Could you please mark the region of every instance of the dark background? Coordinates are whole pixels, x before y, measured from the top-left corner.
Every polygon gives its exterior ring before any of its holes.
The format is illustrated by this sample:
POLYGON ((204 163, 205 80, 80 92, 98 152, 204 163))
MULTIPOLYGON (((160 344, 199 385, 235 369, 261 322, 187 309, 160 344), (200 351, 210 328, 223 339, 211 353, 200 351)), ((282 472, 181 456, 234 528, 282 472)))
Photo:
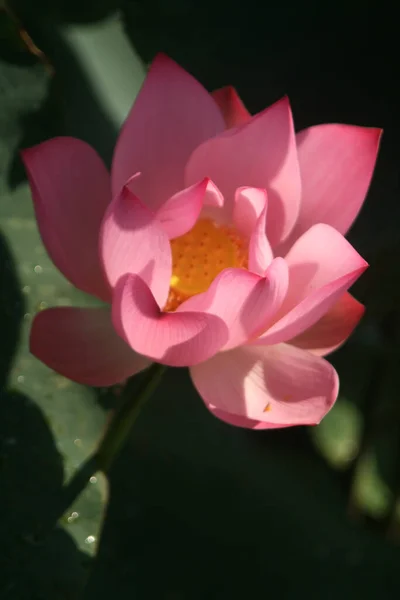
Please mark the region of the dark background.
MULTIPOLYGON (((400 105, 397 24, 394 10, 382 3, 317 3, 138 1, 14 0, 13 14, 2 12, 0 51, 0 217, 3 234, 0 250, 0 542, 0 598, 57 600, 74 598, 87 580, 84 599, 116 597, 175 600, 273 597, 282 598, 398 598, 400 469, 400 401, 398 388, 400 211, 399 164, 400 105), (64 34, 67 28, 100 28, 118 9, 130 43, 145 65, 162 50, 190 71, 210 90, 230 83, 236 87, 250 111, 255 113, 285 94, 290 96, 297 129, 322 122, 340 122, 385 128, 375 176, 365 205, 348 238, 372 265, 353 291, 367 306, 367 316, 349 343, 331 357, 341 376, 341 395, 337 405, 319 428, 250 433, 221 424, 205 411, 184 370, 172 370, 138 422, 132 438, 110 474, 110 497, 103 536, 97 554, 87 538, 98 530, 104 498, 101 492, 82 500, 75 525, 65 519, 48 540, 35 537, 38 525, 52 506, 64 480, 90 450, 101 431, 105 415, 116 400, 111 393, 88 390, 62 381, 29 356, 25 344, 31 313, 64 297, 75 304, 88 302, 56 273, 40 247, 18 149, 66 132, 87 139, 109 160, 118 127, 81 66, 82 48, 64 34), (31 54, 19 36, 22 26, 45 55, 31 54)), ((120 55, 121 69, 130 58, 120 55)))

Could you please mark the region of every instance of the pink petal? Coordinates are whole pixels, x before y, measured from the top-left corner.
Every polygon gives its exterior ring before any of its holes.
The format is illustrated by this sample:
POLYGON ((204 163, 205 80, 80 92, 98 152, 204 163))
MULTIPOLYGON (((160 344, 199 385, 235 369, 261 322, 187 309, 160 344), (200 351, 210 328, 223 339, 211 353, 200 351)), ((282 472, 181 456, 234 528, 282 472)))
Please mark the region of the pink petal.
POLYGON ((247 187, 243 187, 236 190, 233 212, 233 221, 236 228, 243 237, 249 239, 249 270, 257 274, 264 276, 266 270, 273 258, 273 253, 268 240, 266 232, 267 214, 267 191, 262 189, 247 187))
POLYGON ((299 211, 301 191, 300 176, 292 117, 288 99, 284 98, 237 129, 230 130, 204 143, 195 150, 189 160, 186 170, 186 185, 191 184, 205 176, 210 177, 220 189, 226 200, 233 204, 236 188, 244 186, 250 186, 267 189, 269 201, 269 217, 267 227, 268 238, 273 246, 288 236, 296 221, 299 211))
POLYGON ((230 203, 226 203, 224 197, 216 185, 210 180, 209 181, 204 199, 203 207, 200 218, 208 218, 219 224, 230 225, 232 224, 232 208, 230 203))
POLYGON ((212 92, 212 96, 218 105, 224 117, 227 129, 241 125, 250 120, 251 116, 245 107, 234 87, 230 86, 226 86, 212 92))
POLYGON ((294 339, 290 340, 290 344, 308 350, 314 354, 323 356, 335 350, 343 344, 351 334, 361 319, 365 311, 365 307, 354 298, 347 291, 326 314, 310 328, 305 331, 294 339))
POLYGON ((336 124, 328 124, 312 127, 302 131, 296 136, 303 191, 300 215, 287 247, 311 226, 317 223, 328 223, 344 235, 353 223, 363 204, 374 170, 382 130, 378 129, 336 124))
POLYGON ((95 151, 83 141, 68 137, 57 137, 22 152, 22 156, 29 179, 32 192, 38 226, 44 243, 51 258, 57 267, 76 287, 105 301, 109 300, 110 292, 102 272, 98 252, 98 237, 102 218, 111 198, 109 175, 102 161, 95 151))
MULTIPOLYGON (((202 142, 224 130, 225 126, 220 111, 209 94, 195 79, 168 57, 160 54, 154 60, 141 90, 119 136, 113 159, 112 172, 112 183, 113 195, 117 194, 133 173, 140 171, 143 175, 135 183, 135 192, 147 206, 155 210, 177 192, 185 187, 183 176, 184 167, 192 151, 202 142)), ((203 176, 191 182, 202 180, 203 176)))
POLYGON ((158 362, 171 366, 181 367, 191 365, 206 360, 215 354, 226 342, 228 335, 226 325, 217 316, 196 312, 162 312, 149 288, 141 278, 135 275, 129 275, 119 281, 115 289, 112 307, 112 314, 114 325, 119 333, 135 351, 147 356, 158 362))
POLYGON ((265 189, 250 187, 241 187, 236 190, 234 199, 233 212, 233 222, 238 232, 244 237, 249 239, 256 227, 257 222, 262 213, 267 206, 268 195, 265 189))
POLYGON ((215 184, 209 179, 207 187, 204 197, 203 206, 199 218, 202 219, 210 219, 217 223, 227 225, 231 225, 231 210, 226 210, 225 203, 225 199, 215 184))
POLYGON ((225 201, 224 197, 220 191, 214 183, 208 178, 208 183, 206 192, 204 200, 204 204, 209 207, 214 208, 223 208, 225 201))
POLYGON ((288 293, 274 325, 253 343, 258 344, 274 344, 294 338, 313 325, 326 313, 331 309, 344 293, 355 281, 368 266, 364 260, 341 234, 328 225, 320 224, 309 229, 295 244, 285 258, 289 266, 289 288, 288 293))
POLYGON ((122 381, 147 367, 151 362, 146 358, 137 354, 118 336, 113 327, 108 309, 100 308, 82 308, 60 307, 45 310, 37 314, 33 322, 30 337, 30 350, 35 356, 53 370, 68 378, 83 384, 95 386, 109 386, 122 381))
MULTIPOLYGON (((216 417, 227 424, 248 429, 260 430, 282 428, 283 425, 264 422, 257 421, 240 416, 229 413, 225 411, 220 410, 209 404, 206 405, 209 411, 216 417)), ((291 425, 287 425, 284 427, 288 427, 291 425)))
POLYGON ((114 287, 121 277, 129 273, 137 274, 148 284, 160 306, 164 305, 168 297, 169 285, 172 269, 172 262, 170 244, 167 234, 161 226, 152 212, 141 203, 142 202, 125 185, 112 202, 104 218, 100 234, 100 252, 106 275, 110 285, 114 287))
MULTIPOLYGON (((301 349, 284 344, 274 346, 253 348, 245 347, 218 354, 204 363, 191 367, 190 371, 194 384, 207 406, 211 406, 214 413, 218 417, 218 410, 241 419, 241 426, 246 426, 242 419, 249 419, 254 422, 267 424, 267 426, 283 427, 306 424, 318 424, 334 404, 338 393, 338 377, 332 366, 325 360, 301 349)), ((253 422, 250 427, 256 427, 253 422)))
POLYGON ((249 266, 249 270, 260 275, 263 275, 273 259, 273 253, 266 234, 267 212, 267 208, 266 206, 257 221, 255 229, 251 236, 249 246, 249 256, 248 260, 249 266))
POLYGON ((226 325, 229 332, 229 338, 223 347, 224 350, 232 348, 245 342, 265 329, 282 304, 287 291, 288 283, 288 270, 285 261, 278 257, 272 263, 263 278, 243 269, 228 268, 222 271, 212 283, 206 292, 193 296, 178 307, 177 312, 186 312, 190 311, 203 312, 221 319, 226 325))
MULTIPOLYGON (((170 239, 172 239, 183 235, 192 229, 200 215, 207 190, 209 180, 206 178, 200 182, 176 193, 164 204, 160 208, 156 214, 158 220, 164 230, 170 239)), ((213 189, 211 193, 215 193, 213 189)))

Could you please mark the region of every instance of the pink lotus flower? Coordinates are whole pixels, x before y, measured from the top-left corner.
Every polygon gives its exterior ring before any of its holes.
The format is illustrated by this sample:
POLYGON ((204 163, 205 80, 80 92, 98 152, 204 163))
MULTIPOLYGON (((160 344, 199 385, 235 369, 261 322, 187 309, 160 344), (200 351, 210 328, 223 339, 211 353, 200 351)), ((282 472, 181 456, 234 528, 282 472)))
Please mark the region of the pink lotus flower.
POLYGON ((289 102, 286 97, 251 118, 233 88, 224 88, 211 95, 190 75, 165 56, 157 56, 117 142, 110 176, 98 155, 88 144, 73 138, 55 138, 23 152, 32 191, 40 233, 54 263, 76 287, 110 304, 112 309, 54 308, 37 314, 31 332, 31 351, 43 362, 65 376, 82 383, 98 386, 115 384, 140 371, 154 361, 173 366, 189 366, 192 379, 210 412, 227 422, 248 428, 269 428, 318 423, 336 401, 339 380, 333 367, 321 357, 345 342, 363 314, 363 306, 346 292, 368 265, 343 236, 361 209, 373 173, 381 131, 376 129, 334 124, 314 126, 295 135, 289 102))

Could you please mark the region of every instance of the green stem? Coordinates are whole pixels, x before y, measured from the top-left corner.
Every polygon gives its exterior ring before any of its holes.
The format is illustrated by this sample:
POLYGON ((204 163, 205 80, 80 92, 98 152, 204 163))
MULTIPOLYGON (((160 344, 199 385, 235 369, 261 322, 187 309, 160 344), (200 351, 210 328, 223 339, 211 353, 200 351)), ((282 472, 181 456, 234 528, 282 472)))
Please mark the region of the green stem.
POLYGON ((62 490, 60 500, 50 521, 54 524, 66 511, 82 492, 85 488, 90 478, 98 471, 108 472, 114 460, 119 453, 127 438, 132 427, 145 403, 150 397, 160 382, 167 367, 156 363, 138 376, 129 379, 123 391, 119 406, 115 409, 107 429, 95 453, 87 458, 78 469, 68 483, 62 490))
POLYGON ((142 379, 138 385, 134 377, 129 379, 124 389, 122 401, 119 407, 115 412, 95 455, 95 460, 98 469, 106 473, 121 449, 143 406, 151 396, 158 385, 167 367, 166 366, 155 363, 142 374, 142 379))

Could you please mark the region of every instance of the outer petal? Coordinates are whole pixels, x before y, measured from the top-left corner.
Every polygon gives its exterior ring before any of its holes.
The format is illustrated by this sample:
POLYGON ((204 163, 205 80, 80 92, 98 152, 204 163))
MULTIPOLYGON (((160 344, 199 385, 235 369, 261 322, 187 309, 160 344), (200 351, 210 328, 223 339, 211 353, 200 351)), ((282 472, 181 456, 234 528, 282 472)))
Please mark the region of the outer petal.
POLYGON ((252 118, 233 86, 226 86, 215 91, 211 94, 221 110, 224 117, 227 128, 235 127, 243 124, 252 118))
POLYGON ((300 215, 291 239, 291 244, 311 226, 317 223, 328 223, 344 235, 348 231, 362 206, 373 174, 382 130, 345 125, 328 124, 312 127, 302 131, 296 136, 303 191, 300 215))
POLYGON ((125 185, 109 207, 104 218, 100 235, 100 252, 105 272, 110 285, 114 287, 120 278, 129 273, 138 274, 148 284, 160 306, 164 305, 167 299, 172 268, 171 251, 168 236, 155 217, 125 185))
POLYGON ((294 339, 290 340, 290 344, 307 350, 317 355, 323 356, 335 350, 343 344, 351 334, 361 319, 365 311, 365 307, 347 292, 346 292, 326 314, 310 328, 305 331, 294 339))
POLYGON ((229 130, 199 146, 191 156, 186 169, 186 184, 191 184, 205 176, 210 177, 220 189, 227 201, 232 203, 236 189, 242 186, 250 186, 267 189, 269 201, 269 217, 267 229, 268 238, 273 246, 287 237, 295 224, 299 211, 301 192, 300 176, 292 117, 288 99, 284 98, 237 129, 229 130))
POLYGON ((257 344, 274 344, 290 340, 300 334, 313 325, 332 308, 344 293, 366 269, 368 265, 340 233, 328 225, 321 224, 313 227, 304 234, 296 243, 286 257, 289 267, 289 288, 288 293, 274 325, 253 343, 257 344))
POLYGON ((65 307, 47 309, 37 314, 33 322, 30 337, 30 349, 33 354, 48 366, 68 378, 83 384, 95 386, 109 386, 122 381, 147 367, 152 362, 145 357, 137 354, 118 336, 113 327, 108 309, 98 308, 89 309, 65 307))
MULTIPOLYGON (((282 425, 258 421, 253 420, 248 418, 232 414, 225 411, 220 410, 211 405, 206 404, 207 408, 214 416, 228 424, 248 429, 262 430, 267 429, 271 429, 282 428, 282 425)), ((285 426, 289 427, 290 425, 285 426)))
POLYGON ((229 332, 229 338, 223 347, 224 350, 229 349, 242 344, 266 328, 282 304, 286 294, 288 285, 288 269, 284 259, 278 258, 270 266, 264 278, 242 269, 226 269, 219 274, 206 292, 194 296, 180 305, 176 312, 198 311, 209 314, 219 318, 225 323, 229 332))
MULTIPOLYGON (((160 54, 154 60, 141 90, 119 136, 113 159, 112 172, 112 183, 113 195, 117 194, 133 173, 139 171, 143 174, 135 183, 135 193, 150 207, 155 210, 172 195, 185 187, 183 177, 184 167, 191 153, 200 143, 224 130, 225 126, 220 111, 209 94, 195 79, 168 57, 160 54)), ((201 180, 203 176, 191 183, 201 180)))
POLYGON ((83 141, 68 137, 57 137, 22 152, 22 156, 29 179, 40 233, 47 250, 57 268, 78 288, 107 301, 110 293, 101 269, 98 253, 98 237, 102 218, 111 198, 109 175, 102 161, 95 151, 83 141))
POLYGON ((207 177, 200 182, 178 192, 169 199, 166 203, 161 206, 156 215, 158 220, 170 239, 172 239, 183 235, 193 228, 199 216, 202 209, 209 182, 207 177))
POLYGON ((202 364, 191 367, 190 371, 195 386, 207 405, 236 417, 279 427, 306 424, 317 424, 334 404, 338 393, 338 377, 332 366, 323 359, 305 351, 285 344, 264 348, 238 348, 229 352, 221 353, 202 364))
POLYGON ((112 307, 112 314, 114 325, 119 333, 129 344, 136 351, 166 365, 179 367, 192 365, 205 360, 212 356, 225 344, 228 337, 227 326, 217 316, 196 312, 161 312, 154 297, 146 284, 139 276, 129 275, 119 281, 115 289, 112 307))

